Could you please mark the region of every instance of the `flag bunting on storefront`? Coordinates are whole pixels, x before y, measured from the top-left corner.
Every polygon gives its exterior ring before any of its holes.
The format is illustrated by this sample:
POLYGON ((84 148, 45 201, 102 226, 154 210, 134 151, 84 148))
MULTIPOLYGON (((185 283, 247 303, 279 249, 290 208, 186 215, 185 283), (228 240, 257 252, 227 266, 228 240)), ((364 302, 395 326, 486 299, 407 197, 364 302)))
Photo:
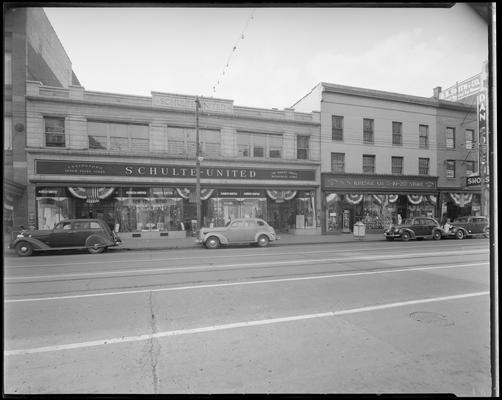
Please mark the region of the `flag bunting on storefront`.
POLYGON ((422 203, 423 199, 423 195, 407 195, 409 202, 415 205, 422 203))
POLYGON ((293 199, 296 196, 297 192, 296 190, 266 190, 268 196, 273 200, 274 200, 279 203, 293 199))
POLYGON ((463 207, 466 205, 470 204, 472 200, 472 194, 466 193, 450 193, 450 197, 451 197, 457 206, 463 207))
MULTIPOLYGON (((177 193, 184 199, 190 199, 191 189, 187 188, 176 188, 177 193)), ((214 191, 214 189, 202 189, 201 187, 201 200, 206 200, 210 198, 214 191)))
POLYGON ((363 194, 346 194, 345 196, 345 200, 349 203, 354 205, 358 204, 362 201, 363 197, 363 194))
POLYGON ((115 188, 111 187, 112 188, 102 187, 86 187, 88 188, 80 187, 68 187, 68 189, 72 195, 78 198, 86 200, 87 203, 96 203, 103 199, 107 198, 114 192, 115 188))
POLYGON ((391 203, 395 203, 398 199, 398 195, 396 194, 390 194, 388 195, 389 199, 390 204, 391 203))
POLYGON ((374 194, 372 195, 374 199, 378 202, 378 204, 382 205, 382 204, 386 199, 385 200, 386 195, 376 195, 374 194))
POLYGON ((429 195, 428 197, 431 204, 432 203, 434 205, 438 204, 437 203, 437 196, 433 195, 429 195))
POLYGON ((340 196, 336 193, 331 193, 327 195, 326 200, 328 203, 331 202, 336 202, 340 200, 340 196))

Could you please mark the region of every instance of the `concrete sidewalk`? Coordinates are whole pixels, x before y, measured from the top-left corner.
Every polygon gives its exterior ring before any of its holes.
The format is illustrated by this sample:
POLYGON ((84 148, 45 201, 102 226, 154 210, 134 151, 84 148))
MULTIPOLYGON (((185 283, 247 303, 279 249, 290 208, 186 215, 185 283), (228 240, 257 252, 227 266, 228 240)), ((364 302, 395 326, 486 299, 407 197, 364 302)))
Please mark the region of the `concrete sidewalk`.
MULTIPOLYGON (((383 232, 376 234, 366 234, 363 239, 355 238, 352 233, 345 233, 325 235, 296 235, 284 233, 279 235, 280 240, 272 242, 270 245, 275 247, 280 246, 308 244, 343 243, 352 243, 385 241, 383 232)), ((196 237, 187 237, 185 238, 164 238, 144 240, 131 238, 122 238, 123 242, 120 246, 109 249, 113 251, 136 250, 151 250, 155 249, 162 250, 168 250, 192 248, 205 248, 195 242, 196 237)))

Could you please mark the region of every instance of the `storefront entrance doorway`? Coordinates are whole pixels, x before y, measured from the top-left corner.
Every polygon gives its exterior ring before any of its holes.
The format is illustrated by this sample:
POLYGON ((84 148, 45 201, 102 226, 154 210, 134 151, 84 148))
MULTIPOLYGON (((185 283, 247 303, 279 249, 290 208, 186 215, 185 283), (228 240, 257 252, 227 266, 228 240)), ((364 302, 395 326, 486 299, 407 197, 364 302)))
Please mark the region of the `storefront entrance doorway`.
POLYGON ((112 230, 115 228, 114 206, 112 201, 101 201, 94 203, 89 203, 84 200, 77 200, 76 205, 75 213, 77 218, 98 218, 103 220, 109 225, 112 230))
POLYGON ((293 228, 295 223, 294 218, 294 210, 291 209, 291 205, 289 201, 285 201, 280 203, 274 202, 269 202, 268 216, 269 220, 267 221, 276 231, 281 232, 286 232, 293 228))

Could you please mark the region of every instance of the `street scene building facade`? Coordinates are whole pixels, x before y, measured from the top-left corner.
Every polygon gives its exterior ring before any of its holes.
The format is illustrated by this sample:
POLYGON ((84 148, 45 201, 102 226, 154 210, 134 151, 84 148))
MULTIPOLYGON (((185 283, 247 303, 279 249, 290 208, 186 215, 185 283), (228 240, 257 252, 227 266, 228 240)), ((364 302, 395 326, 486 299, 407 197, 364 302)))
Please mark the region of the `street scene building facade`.
MULTIPOLYGON (((72 86, 68 89, 43 86, 40 82, 29 81, 27 100, 27 160, 28 182, 27 188, 29 208, 35 211, 35 220, 29 224, 48 229, 63 218, 103 218, 116 231, 141 237, 160 236, 177 236, 177 232, 196 230, 195 165, 196 134, 195 117, 195 97, 154 92, 151 97, 144 97, 85 91, 83 87, 72 86)), ((202 98, 199 127, 202 157, 201 173, 202 226, 222 226, 232 219, 242 217, 262 217, 278 230, 302 233, 316 230, 317 226, 320 158, 319 121, 317 113, 296 113, 291 110, 267 110, 234 106, 231 100, 202 98)))
POLYGON ((390 225, 415 216, 429 216, 441 220, 447 215, 451 218, 479 211, 475 205, 479 198, 462 186, 466 175, 471 172, 477 158, 476 151, 464 151, 465 147, 474 146, 476 134, 475 107, 448 101, 325 83, 321 83, 293 106, 299 110, 308 109, 321 110, 321 152, 322 232, 352 232, 354 223, 360 221, 364 223, 369 231, 381 231, 390 225), (452 130, 463 137, 456 144, 461 151, 447 147, 446 141, 452 130), (455 166, 451 165, 451 160, 455 160, 455 166), (474 208, 466 206, 473 203, 474 208))

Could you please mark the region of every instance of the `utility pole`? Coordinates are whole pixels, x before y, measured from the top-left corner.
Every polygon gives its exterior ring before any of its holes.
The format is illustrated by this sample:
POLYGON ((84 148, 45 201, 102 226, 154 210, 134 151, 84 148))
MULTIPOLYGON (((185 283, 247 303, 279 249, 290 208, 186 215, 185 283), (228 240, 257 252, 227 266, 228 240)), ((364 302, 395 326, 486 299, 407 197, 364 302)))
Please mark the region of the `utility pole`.
POLYGON ((197 224, 197 234, 201 228, 201 198, 200 177, 200 164, 201 160, 200 153, 199 128, 199 113, 200 103, 198 95, 195 100, 196 106, 196 202, 197 224))

